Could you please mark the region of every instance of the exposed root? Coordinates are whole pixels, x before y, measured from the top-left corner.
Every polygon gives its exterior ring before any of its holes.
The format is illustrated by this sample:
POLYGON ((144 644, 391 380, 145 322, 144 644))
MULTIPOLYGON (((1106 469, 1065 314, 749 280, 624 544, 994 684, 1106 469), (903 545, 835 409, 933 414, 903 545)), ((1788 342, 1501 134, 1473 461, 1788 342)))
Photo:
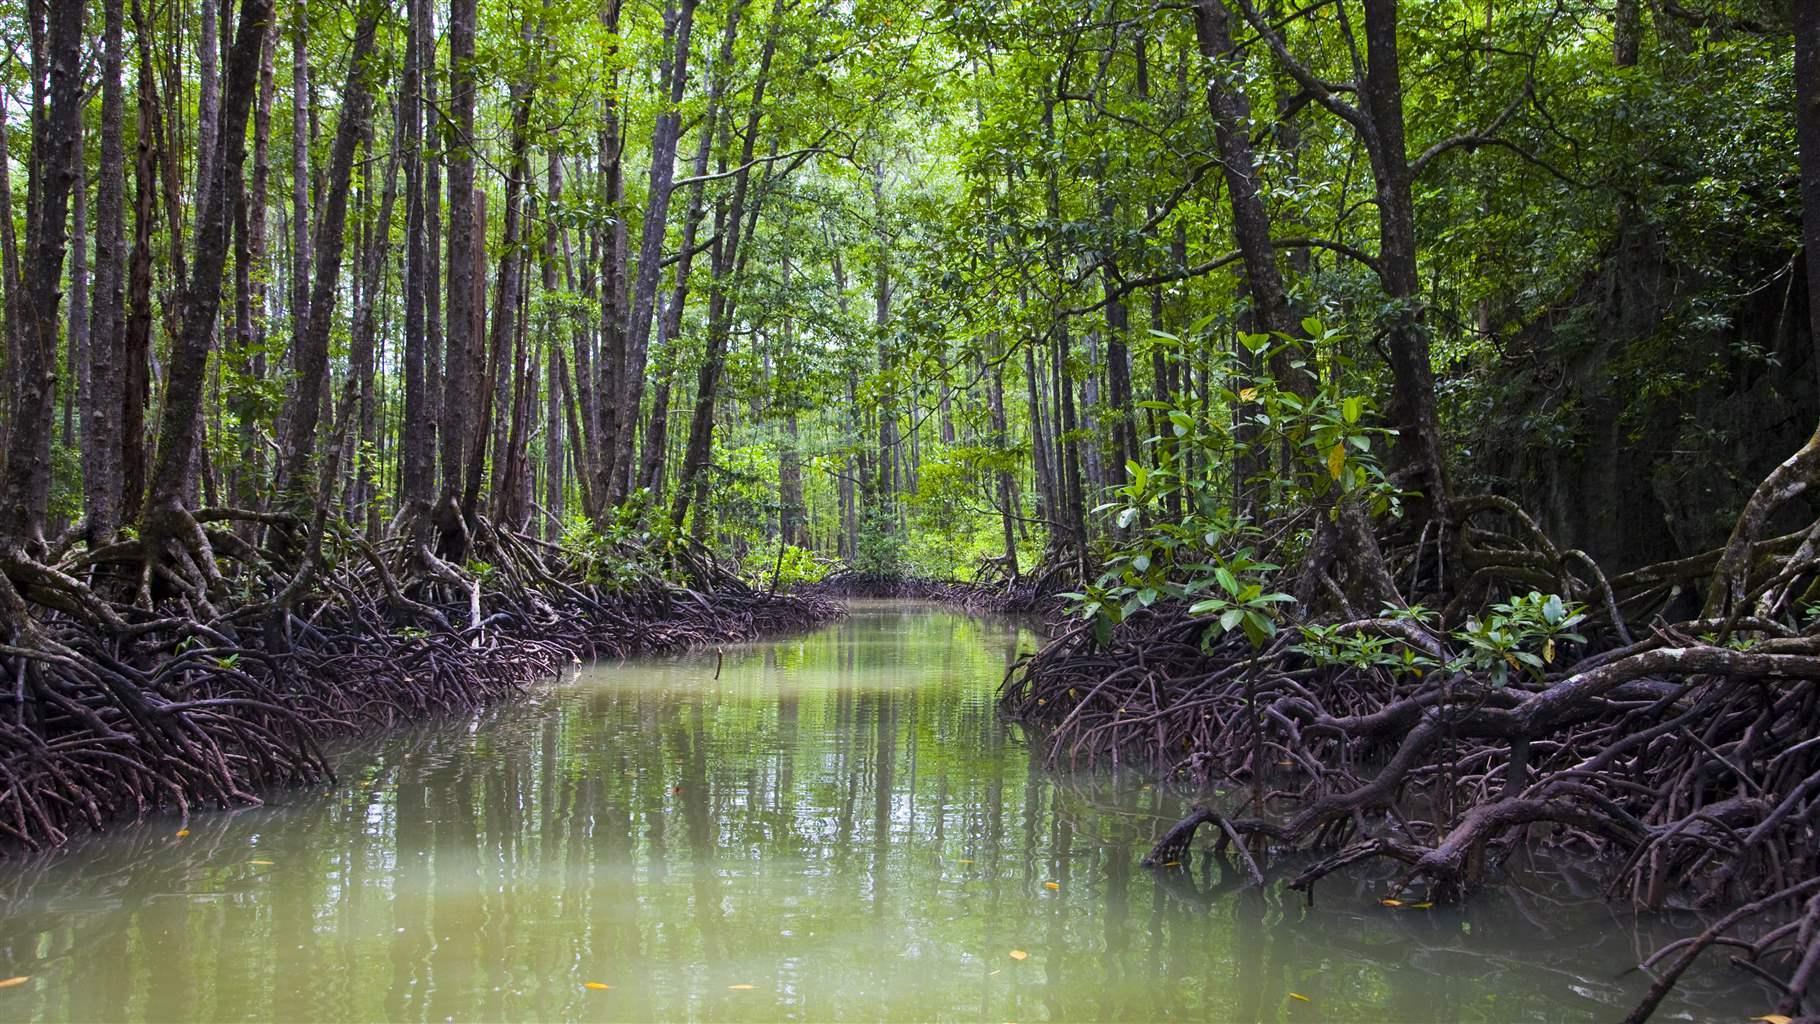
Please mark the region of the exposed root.
POLYGON ((1557 549, 1518 507, 1499 498, 1458 501, 1470 598, 1456 596, 1451 617, 1533 587, 1587 603, 1591 641, 1583 652, 1553 651, 1547 673, 1491 672, 1485 662, 1462 657, 1465 640, 1407 614, 1376 614, 1402 605, 1379 555, 1358 543, 1359 525, 1340 513, 1316 528, 1294 584, 1326 637, 1373 637, 1378 650, 1417 656, 1426 670, 1399 667, 1394 657, 1348 661, 1321 656, 1291 627, 1260 648, 1173 603, 1138 611, 1105 636, 1084 624, 1073 625, 1012 671, 1000 693, 1005 711, 1034 728, 1051 767, 1138 763, 1197 787, 1225 782, 1235 794, 1227 804, 1198 808, 1164 836, 1146 862, 1156 866, 1181 860, 1200 825, 1218 825, 1220 849, 1259 839, 1276 851, 1324 851, 1288 883, 1305 892, 1333 872, 1372 860, 1398 865, 1390 894, 1453 900, 1499 877, 1502 864, 1518 850, 1600 866, 1611 894, 1642 908, 1738 906, 1707 934, 1674 948, 1677 959, 1633 1019, 1641 1020, 1702 950, 1718 942, 1745 949, 1739 961, 1786 992, 1778 1013, 1814 1012, 1806 992, 1820 968, 1820 841, 1820 626, 1787 599, 1820 579, 1811 529, 1770 541, 1734 541, 1727 550, 1609 578, 1582 552, 1557 549), (1725 592, 1716 614, 1669 624, 1657 617, 1681 589, 1709 583, 1725 592), (1510 534, 1472 523, 1489 517, 1515 529, 1510 534), (1646 636, 1632 625, 1655 618, 1646 636))
POLYGON ((398 540, 376 547, 327 516, 305 526, 291 517, 213 509, 194 517, 150 558, 136 543, 77 553, 64 564, 46 565, 17 548, 0 554, 0 751, 0 851, 58 846, 76 832, 154 813, 254 804, 273 789, 331 780, 320 744, 325 738, 492 704, 579 660, 710 645, 815 624, 840 613, 831 600, 758 594, 727 578, 712 592, 679 589, 644 571, 610 588, 566 551, 480 523, 473 551, 487 560, 479 573, 398 540), (280 535, 265 550, 206 523, 254 523, 280 535), (301 550, 304 563, 281 570, 269 550, 301 550), (227 576, 217 568, 215 546, 229 553, 227 576))

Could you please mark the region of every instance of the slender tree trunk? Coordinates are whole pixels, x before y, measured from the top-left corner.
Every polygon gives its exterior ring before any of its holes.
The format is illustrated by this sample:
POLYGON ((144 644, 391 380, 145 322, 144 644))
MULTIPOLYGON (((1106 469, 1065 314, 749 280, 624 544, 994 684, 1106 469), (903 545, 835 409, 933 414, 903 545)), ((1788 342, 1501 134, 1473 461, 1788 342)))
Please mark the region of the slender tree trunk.
POLYGON ((474 135, 476 92, 475 41, 477 0, 453 0, 450 11, 449 40, 451 125, 444 138, 444 150, 448 155, 448 231, 445 382, 447 387, 440 420, 443 490, 448 497, 462 493, 462 475, 467 466, 465 455, 473 429, 467 384, 476 370, 475 303, 473 297, 473 280, 480 253, 475 251, 474 186, 474 135))
POLYGON ((661 79, 667 92, 666 106, 658 116, 652 135, 650 183, 632 294, 631 316, 626 328, 625 367, 619 392, 620 417, 609 464, 610 484, 606 497, 611 506, 624 501, 632 478, 635 437, 644 392, 647 352, 658 287, 677 148, 681 132, 681 104, 687 82, 691 32, 698 0, 681 0, 680 9, 666 9, 666 41, 672 43, 661 79))
POLYGON ((220 41, 219 8, 230 0, 201 0, 200 36, 197 41, 198 77, 197 137, 196 154, 196 193, 199 197, 215 179, 214 166, 217 143, 220 92, 219 65, 220 41))
MULTIPOLYGON (((544 481, 545 539, 555 541, 561 536, 560 522, 565 510, 565 427, 562 378, 559 362, 561 332, 553 318, 539 333, 542 339, 545 374, 544 481)), ((559 288, 557 240, 558 236, 558 211, 562 201, 561 159, 552 151, 548 160, 546 186, 547 204, 543 243, 543 288, 546 295, 555 295, 559 288)))
POLYGON ((425 0, 410 0, 407 12, 408 21, 404 73, 399 111, 406 189, 405 267, 404 272, 405 306, 403 361, 404 412, 401 426, 401 498, 406 502, 429 502, 434 488, 435 423, 427 408, 425 351, 426 347, 426 295, 437 286, 427 273, 426 202, 424 182, 422 126, 424 64, 425 0))
POLYGON ((128 310, 123 368, 121 456, 123 460, 121 522, 140 520, 150 476, 145 423, 150 397, 150 340, 152 321, 152 245, 156 222, 157 158, 153 125, 156 117, 148 28, 140 0, 133 0, 132 12, 138 52, 136 121, 134 235, 128 280, 128 310))
POLYGON ((1422 316, 1411 176, 1405 146, 1401 80, 1397 38, 1397 0, 1364 0, 1367 53, 1363 99, 1375 134, 1375 145, 1367 145, 1373 162, 1380 229, 1379 259, 1385 287, 1394 306, 1387 340, 1394 383, 1388 414, 1399 435, 1392 462, 1399 483, 1423 496, 1405 506, 1412 522, 1447 521, 1448 492, 1441 446, 1428 332, 1422 316))
POLYGON ((89 389, 88 350, 90 338, 90 280, 88 256, 89 222, 87 195, 88 188, 85 147, 79 140, 74 165, 75 175, 72 196, 70 255, 70 304, 66 335, 66 371, 68 382, 62 390, 62 422, 61 443, 72 449, 78 445, 75 410, 86 403, 89 389))
POLYGON ((27 250, 32 273, 21 295, 27 306, 17 338, 17 394, 0 498, 0 542, 35 545, 41 542, 49 495, 59 332, 59 309, 70 197, 77 179, 76 163, 81 156, 82 54, 86 4, 81 0, 63 0, 50 6, 43 50, 33 54, 36 67, 45 69, 48 97, 38 93, 40 74, 34 73, 33 177, 37 195, 28 205, 27 250))
MULTIPOLYGON (((663 308, 658 331, 657 351, 662 352, 680 335, 699 229, 704 213, 705 182, 699 181, 690 186, 689 200, 683 221, 684 233, 675 269, 671 297, 663 308)), ((706 175, 716 133, 724 131, 722 102, 725 86, 732 73, 733 54, 739 23, 745 4, 743 0, 728 15, 717 62, 710 68, 708 101, 691 173, 698 179, 706 175)), ((644 464, 636 482, 647 488, 655 502, 662 498, 674 371, 668 360, 660 359, 659 382, 653 396, 652 409, 646 436, 644 464)))
POLYGON ((104 0, 101 72, 100 147, 97 184, 94 291, 88 358, 89 386, 84 396, 82 444, 86 535, 91 550, 112 540, 122 516, 122 388, 126 359, 123 272, 125 265, 124 152, 124 17, 122 0, 104 0))
POLYGON ((294 490, 303 502, 315 498, 314 478, 310 468, 315 452, 318 427, 327 384, 329 345, 346 241, 347 208, 355 153, 369 127, 377 26, 382 7, 380 0, 362 0, 337 129, 331 151, 321 214, 314 245, 316 259, 307 326, 296 345, 297 384, 288 417, 277 491, 294 490))
MULTIPOLYGON (((193 263, 183 305, 184 321, 172 347, 168 387, 162 411, 157 458, 142 536, 152 541, 171 535, 183 510, 183 496, 189 488, 197 441, 195 426, 199 415, 209 347, 220 304, 222 278, 229 238, 229 197, 225 188, 210 188, 198 216, 193 263)), ((257 85, 260 56, 273 0, 244 0, 226 73, 222 107, 219 161, 224 181, 240 177, 245 157, 245 130, 257 85)))
POLYGON ((293 339, 305 332, 309 321, 310 273, 312 260, 310 228, 312 215, 310 188, 309 150, 311 141, 309 68, 307 51, 308 21, 306 0, 293 0, 291 17, 292 59, 292 246, 290 273, 290 326, 293 339))

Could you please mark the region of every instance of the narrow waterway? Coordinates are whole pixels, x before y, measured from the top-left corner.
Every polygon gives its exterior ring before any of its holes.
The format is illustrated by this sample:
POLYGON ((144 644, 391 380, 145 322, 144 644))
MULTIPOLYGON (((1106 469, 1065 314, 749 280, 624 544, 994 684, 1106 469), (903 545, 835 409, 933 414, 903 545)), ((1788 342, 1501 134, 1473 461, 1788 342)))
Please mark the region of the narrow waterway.
MULTIPOLYGON (((1612 1020, 1646 983, 1621 971, 1673 931, 1596 902, 1509 891, 1475 897, 1466 907, 1395 911, 1376 905, 1368 880, 1329 882, 1313 908, 1278 887, 1241 891, 1213 865, 1159 877, 1137 866, 1152 837, 1183 808, 1139 778, 1057 778, 1035 769, 1019 732, 996 716, 992 695, 1009 662, 1036 639, 1017 624, 904 604, 859 604, 847 620, 811 635, 693 655, 585 667, 517 704, 474 719, 439 723, 340 753, 343 786, 236 813, 151 821, 37 862, 0 864, 0 978, 27 978, 0 991, 0 1020, 1157 1020, 1612 1020)), ((1717 965, 1697 973, 1659 1019, 1745 1019, 1769 1005, 1761 991, 1717 965)))

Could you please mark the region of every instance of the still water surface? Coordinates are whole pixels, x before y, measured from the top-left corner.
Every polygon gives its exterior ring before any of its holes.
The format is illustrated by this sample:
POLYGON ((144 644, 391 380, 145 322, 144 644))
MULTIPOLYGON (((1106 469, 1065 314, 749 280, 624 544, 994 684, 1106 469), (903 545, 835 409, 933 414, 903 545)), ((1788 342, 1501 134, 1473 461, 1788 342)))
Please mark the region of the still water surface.
MULTIPOLYGON (((1479 897, 1464 908, 1399 913, 1377 906, 1367 880, 1328 883, 1314 908, 1281 889, 1234 891, 1241 880, 1212 864, 1158 878, 1137 862, 1183 806, 1137 778, 1057 778, 1035 769, 1019 732, 996 717, 992 694, 1009 661, 1036 639, 1015 623, 902 604, 860 604, 847 620, 811 635, 700 654, 589 666, 506 709, 428 726, 341 753, 342 786, 242 812, 153 822, 86 841, 60 857, 0 867, 0 976, 30 979, 0 992, 0 1020, 1158 1020, 1603 1020, 1618 1017, 1644 984, 1619 973, 1670 932, 1599 905, 1510 892, 1479 897)), ((1658 1019, 1741 1019, 1763 1011, 1769 999, 1720 967, 1707 972, 1658 1019)))

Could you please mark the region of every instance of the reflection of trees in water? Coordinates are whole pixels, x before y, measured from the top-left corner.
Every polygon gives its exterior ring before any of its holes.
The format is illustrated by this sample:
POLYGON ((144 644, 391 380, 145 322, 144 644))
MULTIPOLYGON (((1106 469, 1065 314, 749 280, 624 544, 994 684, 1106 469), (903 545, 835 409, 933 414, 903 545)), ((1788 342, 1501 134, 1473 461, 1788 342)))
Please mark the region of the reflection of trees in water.
POLYGON ((1174 796, 1124 780, 1043 773, 996 714, 990 691, 1019 642, 1015 628, 940 616, 860 623, 786 644, 729 651, 718 683, 708 662, 679 659, 614 668, 485 721, 426 730, 344 758, 344 789, 241 815, 197 817, 180 843, 161 825, 118 834, 58 862, 28 862, 0 879, 0 966, 79 979, 32 995, 30 1015, 71 1019, 150 1017, 556 1018, 611 1011, 639 1019, 713 1016, 729 979, 790 995, 800 1016, 874 1017, 890 1012, 1018 1017, 1279 1016, 1291 990, 1319 998, 1310 1016, 1428 1017, 1499 994, 1505 1015, 1575 1007, 1550 993, 1611 986, 1534 938, 1574 920, 1571 946, 1654 944, 1524 895, 1444 914, 1381 914, 1368 875, 1324 887, 1319 908, 1249 885, 1245 869, 1199 853, 1185 871, 1140 871, 1136 861, 1182 809, 1174 796), (577 982, 599 976, 615 984, 610 1004, 585 1002, 577 982), (957 983, 910 994, 925 963, 957 983), (1014 969, 1009 949, 1030 948, 1033 961, 1014 969), (736 980, 714 973, 722 963, 740 965, 736 980))

